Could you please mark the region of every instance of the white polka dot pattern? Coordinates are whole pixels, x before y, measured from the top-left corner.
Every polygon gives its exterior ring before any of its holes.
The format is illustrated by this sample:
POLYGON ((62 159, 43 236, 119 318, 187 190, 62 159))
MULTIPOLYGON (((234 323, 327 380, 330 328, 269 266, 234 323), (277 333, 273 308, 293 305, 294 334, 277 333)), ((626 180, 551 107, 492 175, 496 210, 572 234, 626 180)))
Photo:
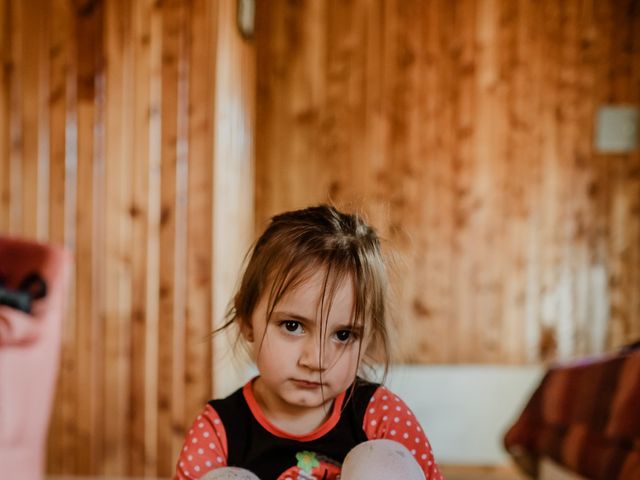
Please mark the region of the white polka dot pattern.
POLYGON ((212 469, 227 466, 227 446, 226 433, 218 415, 212 407, 207 406, 194 422, 186 437, 176 469, 174 480, 190 480, 199 479, 212 469))
POLYGON ((369 439, 379 439, 388 438, 399 442, 406 446, 413 455, 423 470, 427 480, 442 480, 443 477, 438 468, 432 453, 430 445, 422 429, 414 415, 401 399, 384 387, 379 387, 371 398, 363 423, 363 429, 369 439), (385 415, 390 411, 395 415, 385 415))

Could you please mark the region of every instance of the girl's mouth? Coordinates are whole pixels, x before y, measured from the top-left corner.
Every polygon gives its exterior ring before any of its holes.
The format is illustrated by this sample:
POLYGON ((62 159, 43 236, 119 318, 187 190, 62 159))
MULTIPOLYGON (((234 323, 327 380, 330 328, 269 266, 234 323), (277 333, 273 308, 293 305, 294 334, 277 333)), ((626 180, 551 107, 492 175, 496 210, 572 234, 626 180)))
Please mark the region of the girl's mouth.
POLYGON ((299 387, 303 388, 310 389, 320 388, 321 384, 321 383, 317 382, 313 382, 304 380, 296 379, 292 379, 293 383, 299 387))

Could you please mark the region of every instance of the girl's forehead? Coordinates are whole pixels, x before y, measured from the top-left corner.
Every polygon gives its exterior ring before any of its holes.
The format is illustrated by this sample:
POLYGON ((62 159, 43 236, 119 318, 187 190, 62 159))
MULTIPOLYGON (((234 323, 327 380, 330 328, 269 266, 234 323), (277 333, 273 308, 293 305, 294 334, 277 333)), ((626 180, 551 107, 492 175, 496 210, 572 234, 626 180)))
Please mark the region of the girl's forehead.
POLYGON ((345 302, 353 302, 354 293, 353 286, 350 275, 344 275, 339 278, 327 278, 326 268, 322 268, 312 271, 303 273, 298 281, 287 290, 279 303, 286 301, 291 302, 303 302, 307 303, 312 302, 316 303, 324 299, 326 302, 332 294, 333 296, 333 302, 340 301, 345 302))
POLYGON ((347 315, 350 319, 354 303, 354 289, 352 280, 350 275, 345 275, 339 278, 327 280, 326 269, 321 268, 311 271, 304 272, 298 280, 289 287, 274 307, 274 311, 292 311, 308 318, 315 318, 321 305, 325 308, 331 307, 330 316, 337 314, 343 317, 347 315))

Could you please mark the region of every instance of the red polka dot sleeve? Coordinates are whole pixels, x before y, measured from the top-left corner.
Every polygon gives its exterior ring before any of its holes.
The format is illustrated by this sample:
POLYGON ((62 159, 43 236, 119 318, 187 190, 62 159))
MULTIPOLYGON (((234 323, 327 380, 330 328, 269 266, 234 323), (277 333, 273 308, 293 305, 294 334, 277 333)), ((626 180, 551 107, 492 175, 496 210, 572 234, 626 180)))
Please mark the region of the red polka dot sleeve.
POLYGON ((211 406, 207 405, 202 413, 198 415, 186 436, 177 464, 174 480, 184 480, 199 479, 208 472, 217 468, 227 466, 227 441, 225 429, 217 413, 211 406))
POLYGON ((443 477, 436 464, 430 444, 422 428, 412 412, 398 396, 381 386, 375 392, 371 397, 363 423, 363 429, 369 439, 390 439, 403 444, 412 453, 424 472, 427 480, 441 480, 443 477))

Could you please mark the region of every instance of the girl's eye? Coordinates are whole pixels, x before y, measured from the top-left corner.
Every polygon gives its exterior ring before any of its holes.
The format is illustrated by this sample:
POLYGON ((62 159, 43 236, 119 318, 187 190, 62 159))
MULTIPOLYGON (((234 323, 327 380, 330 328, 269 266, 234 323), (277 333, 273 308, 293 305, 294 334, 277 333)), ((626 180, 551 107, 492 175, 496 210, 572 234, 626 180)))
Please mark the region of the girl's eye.
POLYGON ((285 329, 288 333, 298 334, 302 334, 304 330, 301 323, 297 321, 296 321, 287 320, 280 323, 280 326, 285 329))
POLYGON ((338 330, 335 335, 338 341, 342 343, 346 343, 354 339, 354 333, 348 330, 338 330))

